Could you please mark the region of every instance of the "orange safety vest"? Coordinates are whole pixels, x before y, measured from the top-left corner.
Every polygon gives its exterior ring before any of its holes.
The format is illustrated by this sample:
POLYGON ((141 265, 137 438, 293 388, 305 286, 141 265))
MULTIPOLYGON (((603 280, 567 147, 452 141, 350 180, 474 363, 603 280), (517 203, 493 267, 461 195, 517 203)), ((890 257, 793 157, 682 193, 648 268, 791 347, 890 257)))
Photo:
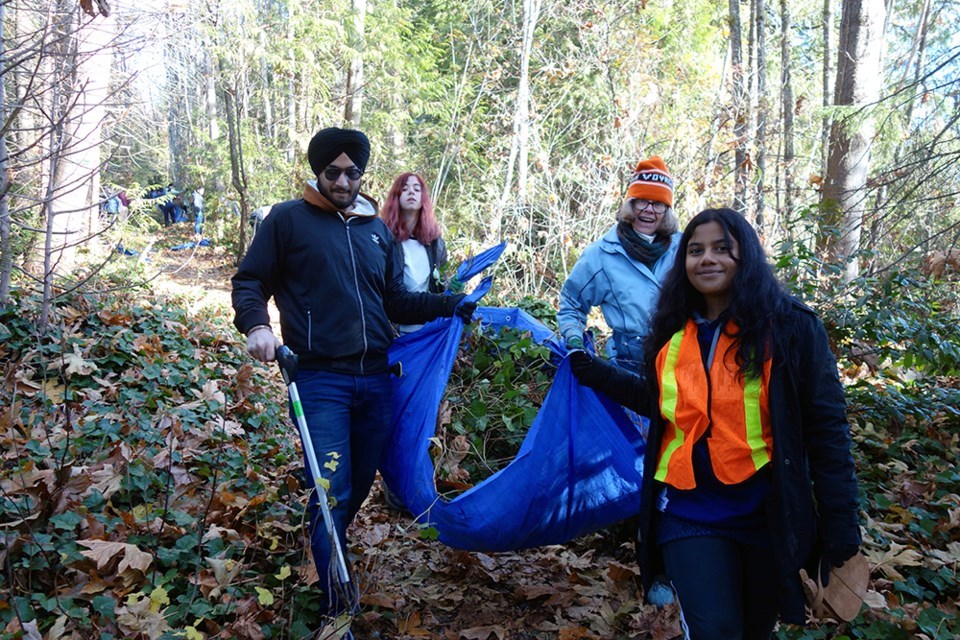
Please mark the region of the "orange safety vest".
POLYGON ((708 375, 703 364, 695 321, 689 319, 685 328, 677 332, 658 354, 656 363, 660 387, 660 409, 665 425, 655 478, 677 489, 688 490, 696 487, 692 456, 694 446, 712 425, 709 453, 715 475, 722 483, 730 485, 745 481, 771 460, 772 450, 768 394, 771 360, 765 360, 762 378, 740 378, 735 360, 735 340, 721 330, 708 375))

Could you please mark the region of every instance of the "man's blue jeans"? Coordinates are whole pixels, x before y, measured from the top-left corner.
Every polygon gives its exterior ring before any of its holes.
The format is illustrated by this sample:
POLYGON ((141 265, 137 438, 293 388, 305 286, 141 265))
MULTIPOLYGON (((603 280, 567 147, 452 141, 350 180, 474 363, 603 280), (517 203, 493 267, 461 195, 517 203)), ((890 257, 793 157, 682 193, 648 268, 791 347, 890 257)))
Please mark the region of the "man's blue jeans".
MULTIPOLYGON (((324 371, 302 370, 297 373, 296 382, 304 414, 322 476, 329 482, 328 497, 337 533, 346 554, 346 531, 370 491, 383 449, 386 445, 391 424, 393 386, 389 373, 370 375, 351 375, 324 371)), ((310 497, 311 549, 320 579, 321 587, 327 595, 329 614, 337 614, 344 606, 336 591, 336 575, 331 543, 314 496, 310 497)), ((307 484, 312 490, 314 483, 307 466, 307 484)))

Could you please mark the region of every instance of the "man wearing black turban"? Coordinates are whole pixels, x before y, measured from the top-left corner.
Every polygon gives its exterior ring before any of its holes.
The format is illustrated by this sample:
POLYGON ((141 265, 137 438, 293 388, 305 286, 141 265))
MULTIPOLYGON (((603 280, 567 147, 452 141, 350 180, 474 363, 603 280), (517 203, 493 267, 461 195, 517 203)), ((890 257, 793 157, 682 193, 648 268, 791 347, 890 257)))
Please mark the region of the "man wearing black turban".
MULTIPOLYGON (((236 328, 247 337, 247 351, 259 361, 272 362, 280 344, 273 332, 266 302, 273 296, 279 311, 283 342, 299 356, 299 371, 295 380, 317 460, 321 464, 338 538, 346 545, 346 531, 369 492, 388 436, 392 413, 392 384, 386 351, 393 339, 393 323, 416 324, 455 314, 468 323, 476 306, 461 294, 449 296, 407 291, 403 281, 403 261, 400 247, 377 214, 377 201, 360 192, 361 178, 369 161, 370 142, 363 132, 329 127, 316 134, 308 145, 308 159, 316 180, 307 182, 302 198, 274 205, 253 240, 232 281, 236 328)), ((330 541, 316 504, 311 500, 311 548, 324 591, 323 615, 335 615, 358 608, 355 591, 340 588, 330 541)), ((308 472, 308 485, 315 482, 308 472)))
POLYGON ((335 128, 325 128, 313 136, 308 147, 308 157, 311 168, 318 179, 318 191, 339 208, 348 210, 359 194, 360 178, 365 171, 370 154, 370 144, 366 135, 360 131, 335 128), (359 172, 356 179, 352 179, 348 176, 352 168, 359 172), (331 168, 346 169, 340 172, 331 168))

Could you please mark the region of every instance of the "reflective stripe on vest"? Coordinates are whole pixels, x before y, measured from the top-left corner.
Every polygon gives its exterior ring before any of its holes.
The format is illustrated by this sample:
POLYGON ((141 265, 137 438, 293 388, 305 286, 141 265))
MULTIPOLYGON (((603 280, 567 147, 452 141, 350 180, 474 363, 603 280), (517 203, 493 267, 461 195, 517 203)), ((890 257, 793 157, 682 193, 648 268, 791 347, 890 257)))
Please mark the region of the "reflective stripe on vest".
POLYGON ((660 384, 660 409, 665 425, 655 478, 678 489, 688 490, 696 487, 692 457, 694 445, 712 426, 709 450, 714 473, 724 484, 735 484, 745 481, 770 461, 772 449, 769 421, 768 391, 771 361, 766 359, 761 379, 749 378, 741 381, 735 359, 735 340, 725 333, 720 332, 708 376, 702 360, 695 321, 689 320, 684 329, 677 332, 658 354, 657 368, 660 384))

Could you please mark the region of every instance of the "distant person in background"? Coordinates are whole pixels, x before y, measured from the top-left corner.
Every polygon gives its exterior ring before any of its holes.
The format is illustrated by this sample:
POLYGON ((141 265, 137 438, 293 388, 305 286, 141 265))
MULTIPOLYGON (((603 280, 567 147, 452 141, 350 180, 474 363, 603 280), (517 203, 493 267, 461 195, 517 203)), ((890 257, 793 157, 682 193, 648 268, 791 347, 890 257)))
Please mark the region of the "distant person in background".
POLYGON ((262 225, 264 220, 269 214, 272 208, 272 205, 262 205, 254 210, 252 214, 251 213, 250 223, 252 227, 252 235, 256 235, 262 225))
POLYGON ((117 217, 121 210, 121 200, 118 194, 115 194, 108 196, 103 203, 103 211, 109 221, 113 221, 117 217))
MULTIPOLYGON (((442 293, 448 286, 441 272, 447 261, 447 250, 438 221, 435 216, 429 191, 423 178, 414 173, 404 173, 395 179, 388 193, 382 210, 381 217, 400 245, 403 256, 404 285, 408 291, 442 293)), ((397 324, 397 329, 401 335, 418 330, 422 325, 397 324)), ((452 282, 458 293, 462 290, 462 286, 452 282)))
POLYGON ((694 217, 683 232, 677 255, 668 273, 646 344, 644 377, 580 350, 570 353, 570 368, 579 381, 652 418, 643 467, 638 558, 645 588, 663 570, 675 589, 687 637, 696 640, 768 640, 778 619, 801 625, 806 619, 800 569, 824 576, 857 554, 861 539, 858 514, 858 489, 843 390, 825 329, 815 313, 785 292, 766 260, 759 237, 743 216, 731 209, 707 209, 694 217))
POLYGON ((173 199, 170 199, 157 205, 162 213, 164 226, 169 226, 177 222, 175 212, 173 199))
POLYGON ((617 223, 602 238, 585 249, 571 271, 561 290, 557 319, 560 333, 569 348, 583 348, 587 318, 591 308, 599 306, 613 335, 607 343, 607 353, 622 366, 637 370, 643 362, 643 342, 660 293, 661 282, 671 265, 679 243, 678 222, 673 210, 673 180, 663 160, 657 156, 638 162, 617 217, 617 223))
POLYGON ((125 191, 121 191, 116 195, 120 201, 120 213, 124 220, 129 217, 130 209, 130 204, 131 202, 125 191))
POLYGON ((204 187, 200 186, 194 191, 192 204, 193 206, 195 219, 194 224, 194 234, 201 235, 204 219, 204 187))
POLYGON ((182 196, 175 190, 171 188, 168 192, 174 194, 173 198, 171 202, 172 206, 172 213, 173 221, 176 223, 186 222, 187 219, 182 196))

